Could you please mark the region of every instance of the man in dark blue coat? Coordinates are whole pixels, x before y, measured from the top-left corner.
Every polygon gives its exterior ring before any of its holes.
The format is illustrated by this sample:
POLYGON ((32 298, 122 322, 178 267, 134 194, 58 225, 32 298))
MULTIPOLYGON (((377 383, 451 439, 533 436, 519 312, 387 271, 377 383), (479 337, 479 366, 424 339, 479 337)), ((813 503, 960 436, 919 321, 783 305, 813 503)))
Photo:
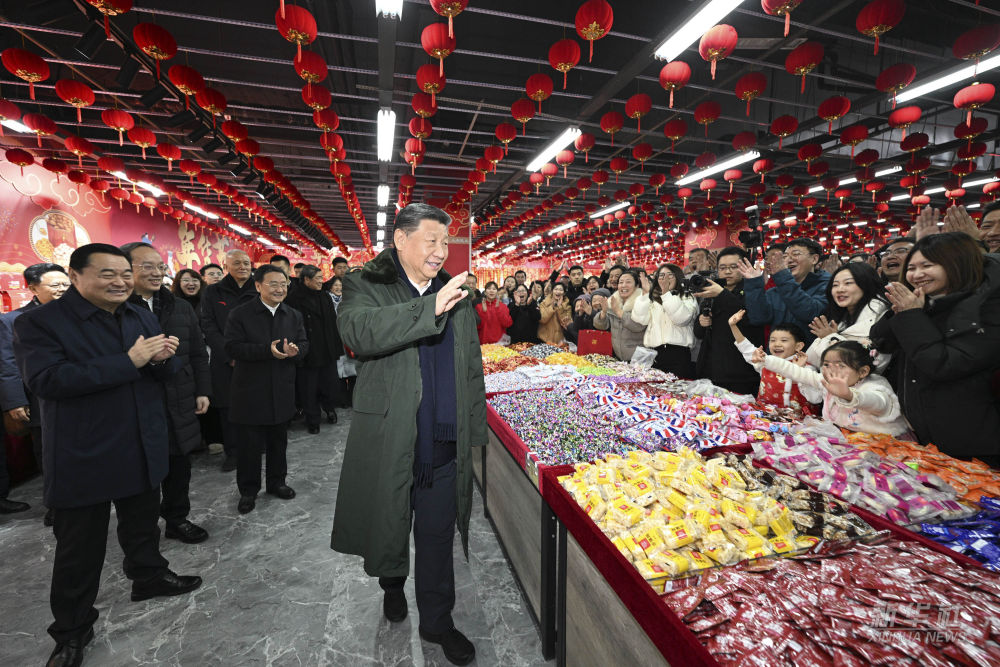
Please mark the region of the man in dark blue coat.
POLYGON ((95 606, 105 554, 111 503, 115 504, 125 575, 132 580, 132 601, 186 593, 201 585, 200 577, 174 575, 159 551, 159 484, 167 473, 168 440, 163 381, 171 375, 177 339, 164 337, 154 314, 126 302, 133 288, 132 266, 118 247, 91 243, 75 250, 70 259, 71 287, 62 298, 23 314, 14 325, 14 348, 23 379, 38 400, 43 432, 44 501, 54 512, 55 551, 50 599, 54 620, 48 631, 57 643, 47 666, 81 665, 84 647, 93 637, 93 625, 99 615, 95 606))

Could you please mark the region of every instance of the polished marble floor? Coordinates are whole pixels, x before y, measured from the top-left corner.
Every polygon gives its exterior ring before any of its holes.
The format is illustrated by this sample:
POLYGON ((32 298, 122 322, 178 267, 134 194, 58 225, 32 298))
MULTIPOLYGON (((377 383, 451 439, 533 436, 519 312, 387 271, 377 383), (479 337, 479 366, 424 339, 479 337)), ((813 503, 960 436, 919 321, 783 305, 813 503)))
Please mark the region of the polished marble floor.
MULTIPOLYGON (((164 539, 160 546, 174 572, 201 575, 205 583, 193 595, 135 603, 129 601, 129 583, 121 571, 122 555, 112 529, 97 607, 100 613, 94 642, 87 649, 84 665, 107 667, 133 665, 232 666, 351 665, 448 665, 439 647, 422 641, 417 634, 412 579, 406 585, 411 614, 402 624, 390 624, 381 616, 381 593, 376 581, 364 575, 359 559, 329 550, 330 531, 349 415, 342 415, 340 423, 310 437, 299 424, 290 432, 288 483, 297 490, 297 498, 285 502, 262 494, 255 512, 245 516, 237 514, 234 475, 219 472, 220 456, 195 454, 191 497, 192 519, 211 532, 209 541, 195 546, 164 539)), ((458 538, 455 542, 457 600, 454 621, 477 645, 477 665, 543 665, 538 635, 488 522, 483 518, 481 497, 475 492, 469 560, 465 561, 458 538)), ((15 489, 10 497, 34 504, 30 512, 0 517, 0 666, 43 666, 53 645, 45 630, 51 620, 47 601, 55 539, 41 523, 40 481, 34 480, 15 489)))

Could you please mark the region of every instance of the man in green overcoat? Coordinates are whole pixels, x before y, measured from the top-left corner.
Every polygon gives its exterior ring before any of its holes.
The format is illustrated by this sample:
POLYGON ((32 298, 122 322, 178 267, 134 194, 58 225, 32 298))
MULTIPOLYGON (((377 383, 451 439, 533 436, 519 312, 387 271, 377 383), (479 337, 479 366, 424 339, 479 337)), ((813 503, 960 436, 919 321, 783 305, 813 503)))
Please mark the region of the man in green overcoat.
POLYGON ((475 658, 475 646, 455 628, 450 614, 454 605, 453 539, 457 523, 467 556, 473 480, 470 449, 485 445, 487 438, 484 377, 474 314, 464 283, 466 272, 451 278, 442 268, 448 255, 448 214, 426 204, 412 204, 399 211, 393 227, 393 246, 344 279, 344 293, 337 317, 343 342, 358 356, 358 375, 353 400, 353 415, 340 480, 331 545, 335 551, 363 556, 365 573, 378 577, 384 592, 383 612, 391 622, 402 621, 408 613, 403 588, 409 569, 409 537, 412 523, 415 547, 415 584, 421 638, 441 645, 447 658, 454 664, 466 665, 475 658))

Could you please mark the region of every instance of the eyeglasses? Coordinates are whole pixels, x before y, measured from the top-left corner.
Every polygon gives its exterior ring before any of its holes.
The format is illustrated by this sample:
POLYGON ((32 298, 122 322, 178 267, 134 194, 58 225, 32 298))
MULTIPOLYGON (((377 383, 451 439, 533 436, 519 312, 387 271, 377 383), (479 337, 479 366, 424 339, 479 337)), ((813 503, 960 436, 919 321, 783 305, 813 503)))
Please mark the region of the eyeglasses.
POLYGON ((70 282, 66 281, 67 282, 56 282, 45 284, 43 282, 42 286, 51 289, 67 289, 72 286, 70 282))
POLYGON ((738 270, 738 264, 725 265, 721 264, 716 268, 720 271, 734 271, 738 270))
POLYGON ((909 254, 911 247, 903 247, 890 250, 886 251, 883 256, 888 255, 894 255, 904 257, 909 254))
POLYGON ((287 289, 289 282, 267 282, 263 284, 270 289, 287 289))
POLYGON ((797 259, 800 259, 808 256, 810 253, 806 251, 792 251, 785 253, 786 257, 797 259))
POLYGON ((166 273, 169 267, 165 263, 155 264, 146 262, 141 264, 133 264, 133 266, 138 268, 145 273, 152 273, 154 270, 160 273, 166 273))

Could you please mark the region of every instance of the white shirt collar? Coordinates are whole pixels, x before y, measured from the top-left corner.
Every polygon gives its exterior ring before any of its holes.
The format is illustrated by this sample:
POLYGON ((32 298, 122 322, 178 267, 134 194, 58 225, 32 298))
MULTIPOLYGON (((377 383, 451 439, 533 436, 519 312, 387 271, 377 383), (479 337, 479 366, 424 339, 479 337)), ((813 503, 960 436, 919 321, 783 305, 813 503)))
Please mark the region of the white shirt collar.
POLYGON ((280 303, 277 305, 272 307, 266 303, 261 298, 261 302, 271 313, 273 317, 275 315, 277 310, 280 305, 280 303))
POLYGON ((431 285, 432 280, 428 280, 425 285, 421 286, 415 282, 407 276, 407 279, 419 293, 421 296, 428 290, 431 285))

